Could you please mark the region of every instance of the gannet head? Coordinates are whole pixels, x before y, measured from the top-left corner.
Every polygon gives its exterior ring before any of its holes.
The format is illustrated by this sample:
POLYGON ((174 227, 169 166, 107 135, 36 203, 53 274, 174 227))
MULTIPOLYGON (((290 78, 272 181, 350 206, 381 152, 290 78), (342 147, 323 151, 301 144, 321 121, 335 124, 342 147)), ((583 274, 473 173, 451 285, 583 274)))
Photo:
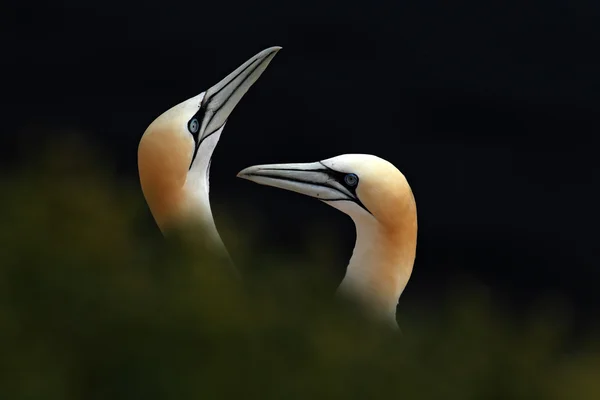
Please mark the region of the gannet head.
POLYGON ((416 211, 415 201, 410 187, 405 177, 393 164, 376 156, 363 154, 346 154, 321 161, 310 163, 268 164, 249 167, 239 172, 238 177, 252 181, 259 184, 281 188, 314 197, 351 216, 355 223, 377 222, 382 227, 391 232, 402 229, 406 223, 413 223, 406 218, 407 214, 416 211))
POLYGON ((141 139, 138 150, 138 167, 142 190, 151 211, 158 225, 163 232, 174 225, 196 219, 205 219, 209 224, 213 224, 208 199, 208 176, 211 157, 230 114, 242 97, 264 71, 280 47, 271 47, 257 54, 211 88, 169 109, 153 121, 146 130, 141 139))
POLYGON ((417 225, 416 206, 412 191, 404 175, 389 162, 373 155, 348 154, 313 163, 273 164, 252 166, 237 173, 239 177, 261 184, 289 190, 316 198, 348 214, 355 223, 357 235, 356 244, 344 278, 338 291, 357 300, 368 310, 369 315, 380 318, 395 329, 398 327, 395 318, 396 305, 411 275, 416 253, 417 225))

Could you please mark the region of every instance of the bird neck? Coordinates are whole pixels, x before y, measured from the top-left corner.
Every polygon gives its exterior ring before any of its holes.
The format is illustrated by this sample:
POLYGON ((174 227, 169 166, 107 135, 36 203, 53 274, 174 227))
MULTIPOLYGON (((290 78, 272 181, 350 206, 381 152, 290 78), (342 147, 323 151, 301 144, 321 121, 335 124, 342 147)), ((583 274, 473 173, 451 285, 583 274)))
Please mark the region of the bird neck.
POLYGON ((213 265, 212 261, 217 261, 219 265, 227 266, 227 272, 231 272, 234 277, 239 278, 240 276, 222 240, 215 224, 209 199, 209 186, 208 171, 210 161, 208 161, 205 168, 201 165, 196 168, 192 167, 188 174, 185 184, 179 191, 176 197, 175 215, 170 219, 170 223, 162 232, 169 237, 174 236, 185 243, 192 252, 202 257, 202 263, 208 261, 208 265, 213 265))
POLYGON ((355 221, 357 237, 355 247, 344 278, 338 290, 343 294, 349 294, 352 298, 357 300, 360 306, 365 308, 368 313, 382 319, 386 322, 397 328, 396 317, 396 308, 399 298, 407 284, 412 272, 416 250, 416 218, 408 218, 400 229, 391 230, 386 228, 373 218, 369 216, 355 221))
POLYGON ((186 219, 179 224, 182 227, 188 227, 192 229, 191 232, 196 232, 196 237, 193 242, 201 242, 207 249, 214 248, 227 252, 216 227, 212 213, 209 198, 209 192, 208 181, 205 185, 199 182, 196 182, 183 188, 182 201, 180 205, 180 215, 186 219))
POLYGON ((228 253, 217 230, 214 220, 209 197, 210 186, 209 177, 211 161, 213 152, 218 142, 220 135, 220 131, 202 142, 197 155, 188 173, 182 192, 179 214, 186 219, 185 223, 202 230, 202 238, 196 239, 202 241, 205 246, 210 249, 216 249, 229 257, 228 253))

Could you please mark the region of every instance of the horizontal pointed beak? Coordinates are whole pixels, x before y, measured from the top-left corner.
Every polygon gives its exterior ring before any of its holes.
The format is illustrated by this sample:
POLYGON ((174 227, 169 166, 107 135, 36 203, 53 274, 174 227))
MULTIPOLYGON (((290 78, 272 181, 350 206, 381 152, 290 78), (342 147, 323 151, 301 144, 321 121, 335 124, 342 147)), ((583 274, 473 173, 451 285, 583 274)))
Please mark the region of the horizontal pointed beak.
POLYGON ((252 166, 238 172, 237 177, 244 179, 263 185, 275 187, 310 196, 325 201, 354 200, 355 196, 339 182, 339 172, 332 170, 319 162, 313 163, 271 164, 252 166))
POLYGON ((262 74, 281 47, 275 46, 266 49, 255 55, 218 83, 206 91, 201 104, 201 108, 205 110, 199 133, 200 138, 206 136, 222 127, 235 107, 248 90, 262 74))

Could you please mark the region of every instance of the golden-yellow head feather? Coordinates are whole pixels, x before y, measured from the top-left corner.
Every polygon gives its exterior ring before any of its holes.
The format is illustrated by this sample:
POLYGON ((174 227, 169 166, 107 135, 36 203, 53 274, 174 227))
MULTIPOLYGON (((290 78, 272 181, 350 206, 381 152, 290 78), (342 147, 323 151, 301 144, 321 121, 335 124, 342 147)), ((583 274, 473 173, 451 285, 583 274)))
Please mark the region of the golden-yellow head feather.
POLYGON ((208 174, 211 158, 227 120, 237 104, 266 68, 281 47, 272 47, 262 51, 251 58, 210 89, 171 108, 154 120, 146 130, 141 139, 138 150, 138 166, 142 189, 153 216, 162 231, 184 224, 195 224, 199 222, 213 231, 214 237, 218 238, 212 215, 208 196, 209 190, 208 174))
POLYGON ((345 277, 340 286, 340 291, 350 294, 366 307, 370 315, 379 317, 396 327, 395 316, 396 304, 410 277, 416 253, 417 225, 416 203, 411 189, 404 175, 391 163, 373 155, 347 154, 314 163, 273 164, 252 166, 241 171, 237 176, 261 184, 293 191, 319 199, 349 215, 355 223, 357 235, 356 243, 345 277))
POLYGON ((201 96, 197 96, 170 109, 154 120, 146 130, 140 141, 138 149, 138 165, 141 187, 152 214, 161 230, 166 230, 169 222, 177 220, 181 213, 185 194, 184 187, 186 182, 195 144, 193 136, 187 131, 187 122, 200 107, 201 96))

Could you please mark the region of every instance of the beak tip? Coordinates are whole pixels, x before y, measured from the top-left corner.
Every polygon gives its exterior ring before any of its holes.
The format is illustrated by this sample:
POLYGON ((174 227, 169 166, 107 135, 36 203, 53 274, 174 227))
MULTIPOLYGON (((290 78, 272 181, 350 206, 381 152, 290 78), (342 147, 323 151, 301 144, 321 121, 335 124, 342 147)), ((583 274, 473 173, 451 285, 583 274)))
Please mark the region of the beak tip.
POLYGON ((239 178, 249 180, 251 180, 252 174, 256 171, 256 167, 250 166, 252 167, 249 167, 245 168, 237 173, 236 177, 239 178))
POLYGON ((263 50, 262 54, 264 54, 264 57, 269 59, 269 60, 273 58, 282 48, 281 46, 273 46, 263 50))

